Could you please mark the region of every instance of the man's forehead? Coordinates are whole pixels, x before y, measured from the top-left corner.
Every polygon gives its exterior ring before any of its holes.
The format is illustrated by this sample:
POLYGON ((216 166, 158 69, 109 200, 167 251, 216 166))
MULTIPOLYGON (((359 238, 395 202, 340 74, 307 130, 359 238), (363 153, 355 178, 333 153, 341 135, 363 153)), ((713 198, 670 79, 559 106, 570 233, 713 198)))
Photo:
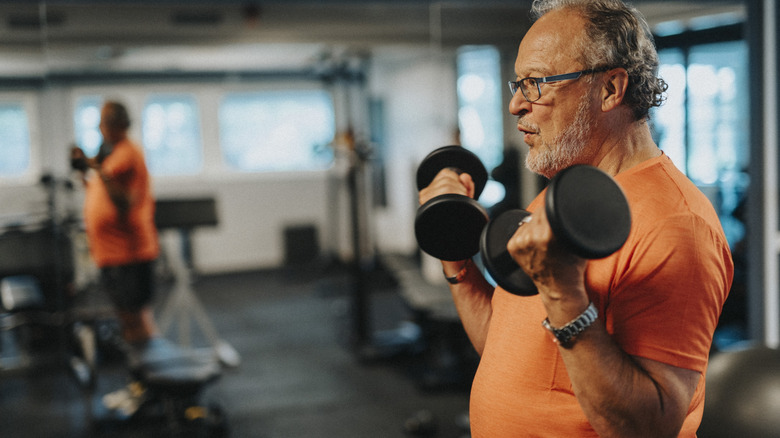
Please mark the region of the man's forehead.
POLYGON ((571 44, 551 44, 546 46, 541 47, 530 50, 523 50, 523 46, 519 49, 515 64, 515 69, 518 74, 540 74, 544 75, 553 74, 559 74, 561 69, 566 69, 572 66, 578 65, 578 59, 577 54, 572 48, 571 44))
POLYGON ((542 72, 555 70, 560 66, 575 64, 579 54, 575 51, 577 46, 572 42, 583 37, 583 23, 580 16, 569 11, 554 11, 540 18, 529 30, 521 41, 515 66, 518 74, 530 71, 538 71, 542 72))

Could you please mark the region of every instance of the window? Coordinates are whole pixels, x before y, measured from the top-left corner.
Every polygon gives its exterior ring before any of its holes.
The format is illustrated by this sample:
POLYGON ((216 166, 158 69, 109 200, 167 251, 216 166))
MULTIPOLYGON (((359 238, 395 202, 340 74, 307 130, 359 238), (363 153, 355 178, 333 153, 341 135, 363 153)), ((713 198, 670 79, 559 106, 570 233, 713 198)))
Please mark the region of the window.
POLYGON ((100 96, 85 96, 77 100, 74 116, 76 144, 84 151, 87 156, 94 157, 97 153, 102 142, 102 135, 99 130, 100 116, 100 109, 104 98, 100 96))
POLYGON ((744 128, 748 123, 748 109, 747 48, 744 40, 695 45, 686 49, 674 48, 660 51, 661 66, 659 72, 669 85, 666 103, 654 111, 652 121, 656 138, 661 148, 710 198, 719 214, 728 238, 732 245, 744 236, 744 225, 732 215, 747 189, 748 178, 745 172, 749 158, 749 139, 744 128))
POLYGON ((654 112, 651 119, 654 130, 655 140, 659 146, 681 170, 687 169, 686 132, 685 122, 686 112, 686 71, 683 53, 678 49, 669 49, 659 53, 660 63, 659 76, 663 78, 668 85, 665 102, 662 107, 654 112))
POLYGON ((462 145, 479 156, 486 168, 491 169, 495 167, 501 162, 503 151, 503 125, 502 92, 500 70, 500 59, 498 50, 491 46, 464 46, 459 52, 457 58, 457 92, 459 105, 458 118, 462 145))
POLYGON ((172 175, 195 174, 202 170, 203 162, 202 143, 197 103, 194 97, 187 95, 155 96, 148 99, 142 114, 142 140, 150 172, 155 175, 172 175))
MULTIPOLYGON (((498 50, 491 46, 464 46, 459 51, 457 57, 457 77, 458 117, 461 145, 475 153, 480 159, 489 172, 500 164, 503 158, 503 115, 501 78, 500 71, 500 58, 498 50)), ((487 206, 491 206, 505 198, 508 189, 490 178, 480 198, 480 202, 487 206)))
POLYGON ((702 45, 691 48, 688 69, 689 99, 691 147, 688 169, 692 178, 705 184, 720 184, 733 177, 732 172, 741 172, 748 162, 749 140, 743 127, 748 126, 748 94, 747 49, 745 41, 734 42, 702 45))
POLYGON ((335 124, 333 104, 330 95, 324 90, 305 91, 280 91, 228 94, 221 103, 219 113, 220 143, 224 160, 231 169, 250 172, 324 169, 332 163, 333 155, 330 145, 335 135, 335 124))
POLYGON ((0 177, 20 177, 29 171, 31 158, 31 145, 28 116, 25 108, 21 103, 7 102, 0 102, 0 145, 0 177))

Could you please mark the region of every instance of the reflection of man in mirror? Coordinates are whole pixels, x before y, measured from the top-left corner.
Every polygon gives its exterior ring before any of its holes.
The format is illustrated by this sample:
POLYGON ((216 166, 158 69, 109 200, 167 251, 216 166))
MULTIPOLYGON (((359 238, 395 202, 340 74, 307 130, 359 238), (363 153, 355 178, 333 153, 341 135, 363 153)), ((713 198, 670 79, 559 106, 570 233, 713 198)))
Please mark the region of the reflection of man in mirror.
POLYGON ((142 148, 126 137, 130 122, 126 108, 120 103, 109 101, 103 104, 101 111, 100 130, 104 140, 97 155, 88 159, 80 148, 71 149, 71 166, 83 172, 86 186, 84 215, 91 256, 101 271, 101 282, 116 308, 124 340, 132 345, 140 345, 157 334, 151 306, 154 289, 153 263, 160 251, 154 220, 154 205, 149 174, 145 164, 142 148))

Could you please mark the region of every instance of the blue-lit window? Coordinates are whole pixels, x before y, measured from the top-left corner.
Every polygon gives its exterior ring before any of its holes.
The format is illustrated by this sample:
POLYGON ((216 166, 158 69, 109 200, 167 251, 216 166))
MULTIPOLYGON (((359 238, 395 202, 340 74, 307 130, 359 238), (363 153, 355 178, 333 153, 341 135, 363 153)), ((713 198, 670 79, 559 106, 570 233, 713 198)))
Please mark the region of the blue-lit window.
MULTIPOLYGON (((491 46, 464 46, 459 51, 457 57, 457 73, 458 119, 461 145, 475 153, 489 171, 499 165, 503 158, 503 112, 500 67, 500 58, 498 50, 491 46)), ((506 188, 501 184, 493 180, 489 180, 480 198, 480 202, 487 206, 491 206, 505 198, 506 188)))
POLYGON ((687 167, 686 132, 686 70, 682 51, 678 49, 669 49, 660 52, 659 56, 661 64, 659 68, 659 76, 663 78, 668 85, 665 103, 658 109, 654 110, 651 120, 656 141, 661 149, 668 155, 678 168, 684 171, 687 167))
POLYGON ((145 149, 146 157, 150 172, 155 175, 173 175, 196 174, 202 170, 203 162, 203 150, 197 101, 193 96, 185 95, 171 95, 167 96, 155 96, 148 99, 144 108, 142 118, 142 142, 145 149))
POLYGON ((691 178, 704 184, 721 184, 733 178, 733 173, 743 171, 748 162, 749 136, 744 134, 744 127, 749 125, 748 121, 749 109, 747 43, 743 41, 730 42, 696 46, 690 49, 688 72, 690 133, 691 137, 688 168, 691 178))
POLYGON ((332 99, 326 91, 320 90, 304 91, 282 91, 228 94, 221 103, 219 111, 220 143, 225 163, 232 169, 252 172, 324 169, 332 163, 333 155, 330 147, 335 133, 335 119, 332 99))
POLYGON ((461 144, 479 156, 488 169, 494 168, 501 162, 503 154, 503 110, 499 51, 491 46, 464 46, 457 55, 457 92, 459 108, 458 116, 461 144))
POLYGON ((672 48, 659 51, 660 63, 659 73, 669 85, 666 104, 653 111, 652 118, 654 133, 660 147, 710 198, 719 214, 729 241, 735 243, 744 237, 744 226, 732 214, 742 200, 748 185, 746 170, 749 160, 749 137, 743 127, 748 126, 749 107, 747 87, 748 79, 747 45, 744 41, 727 42, 695 45, 684 49, 672 48))
POLYGON ((18 177, 28 172, 30 166, 31 150, 29 124, 27 112, 21 103, 0 103, 0 147, 0 177, 18 177))
POLYGON ((97 153, 102 142, 102 135, 99 130, 100 116, 100 109, 104 98, 100 96, 85 96, 77 100, 74 116, 74 128, 76 140, 76 145, 80 147, 88 157, 94 157, 97 153))

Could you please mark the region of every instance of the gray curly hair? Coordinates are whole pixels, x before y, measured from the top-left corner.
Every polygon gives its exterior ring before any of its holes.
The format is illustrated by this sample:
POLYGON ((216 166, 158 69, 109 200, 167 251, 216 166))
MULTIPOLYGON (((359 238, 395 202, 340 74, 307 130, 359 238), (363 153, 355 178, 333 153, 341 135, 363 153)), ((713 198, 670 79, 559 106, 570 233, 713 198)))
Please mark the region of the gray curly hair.
POLYGON ((583 64, 587 68, 606 67, 610 68, 621 67, 627 69, 629 80, 625 102, 632 110, 636 120, 644 120, 648 118, 650 108, 659 106, 664 102, 667 85, 664 80, 657 76, 659 61, 652 34, 648 24, 641 13, 633 7, 620 0, 534 0, 531 11, 532 17, 536 20, 550 11, 562 9, 571 9, 582 15, 586 22, 586 34, 589 40, 575 42, 583 64))

